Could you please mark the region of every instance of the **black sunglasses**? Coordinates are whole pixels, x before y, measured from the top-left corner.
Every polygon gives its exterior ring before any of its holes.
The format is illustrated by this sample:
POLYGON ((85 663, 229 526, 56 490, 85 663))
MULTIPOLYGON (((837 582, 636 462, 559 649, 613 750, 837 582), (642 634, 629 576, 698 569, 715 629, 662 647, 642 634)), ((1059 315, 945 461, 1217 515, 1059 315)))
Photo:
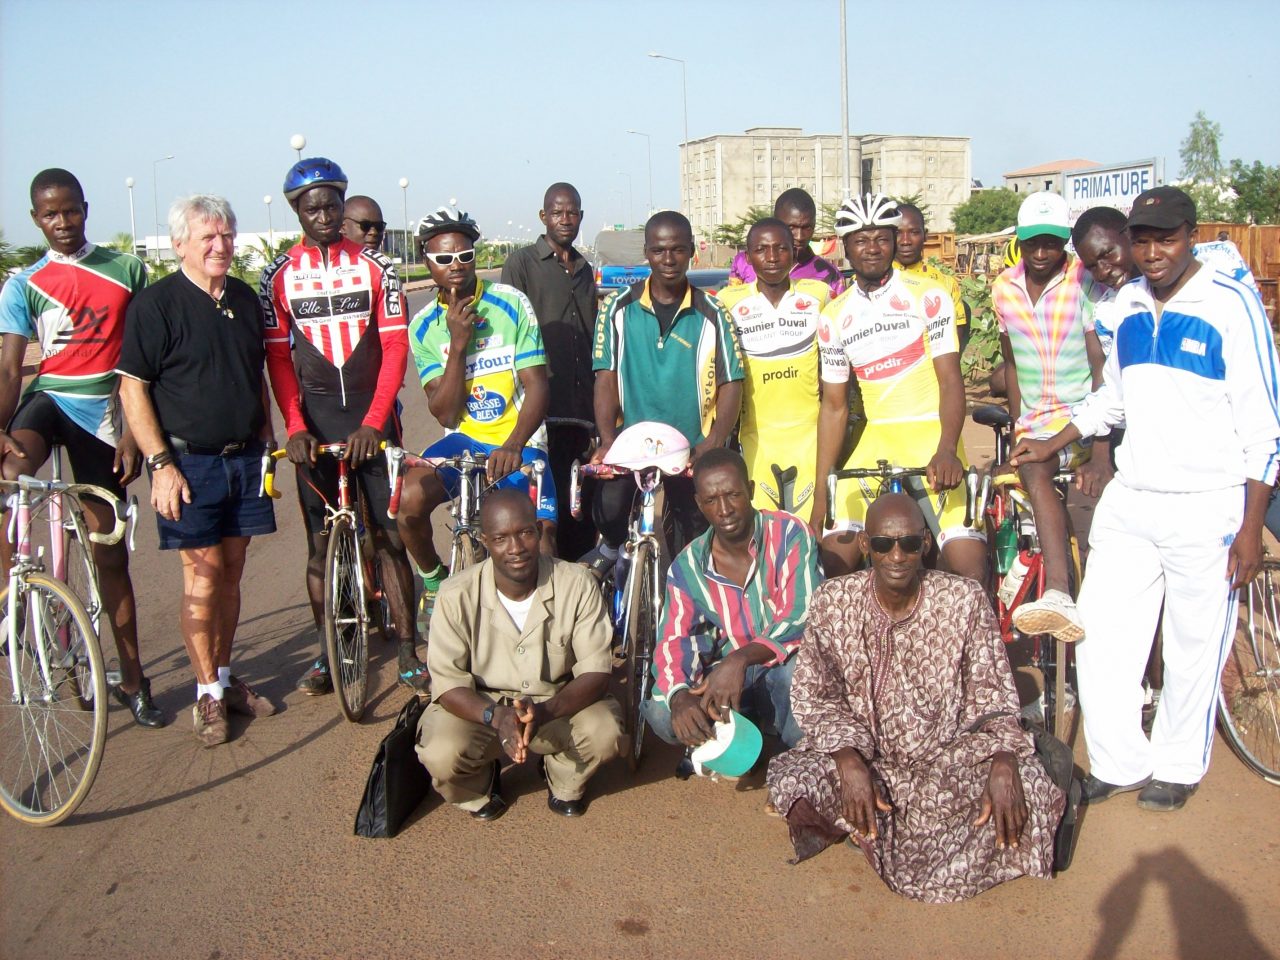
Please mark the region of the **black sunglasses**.
POLYGON ((920 533, 895 537, 887 536, 872 536, 868 537, 871 550, 878 554, 887 554, 891 552, 896 544, 907 554, 915 554, 921 552, 925 541, 925 534, 920 533))
POLYGON ((358 226, 362 232, 366 233, 373 229, 377 229, 380 232, 385 232, 388 223, 384 220, 357 220, 346 216, 345 220, 358 226))

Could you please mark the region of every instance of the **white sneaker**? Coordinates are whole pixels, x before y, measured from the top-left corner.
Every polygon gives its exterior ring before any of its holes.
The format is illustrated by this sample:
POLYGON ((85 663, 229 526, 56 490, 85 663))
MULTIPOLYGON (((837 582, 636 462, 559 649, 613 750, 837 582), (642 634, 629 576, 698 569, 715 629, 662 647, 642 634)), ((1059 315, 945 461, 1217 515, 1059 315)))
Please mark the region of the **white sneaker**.
POLYGON ((1070 596, 1060 590, 1047 590, 1040 600, 1020 605, 1012 614, 1012 625, 1024 635, 1050 634, 1060 641, 1074 643, 1083 639, 1085 634, 1078 610, 1070 596))

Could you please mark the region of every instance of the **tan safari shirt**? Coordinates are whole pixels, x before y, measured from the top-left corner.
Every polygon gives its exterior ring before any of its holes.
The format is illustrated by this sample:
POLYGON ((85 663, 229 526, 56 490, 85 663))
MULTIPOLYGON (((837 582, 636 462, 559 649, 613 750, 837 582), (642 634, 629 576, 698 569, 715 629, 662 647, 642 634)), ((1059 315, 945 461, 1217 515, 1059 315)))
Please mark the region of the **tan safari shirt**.
POLYGON ((438 700, 446 691, 463 686, 494 698, 527 696, 536 701, 549 699, 573 678, 589 673, 611 673, 611 630, 597 581, 583 565, 542 557, 539 561, 538 584, 523 632, 519 631, 498 598, 491 559, 447 579, 440 589, 430 623, 428 658, 433 699, 438 700))

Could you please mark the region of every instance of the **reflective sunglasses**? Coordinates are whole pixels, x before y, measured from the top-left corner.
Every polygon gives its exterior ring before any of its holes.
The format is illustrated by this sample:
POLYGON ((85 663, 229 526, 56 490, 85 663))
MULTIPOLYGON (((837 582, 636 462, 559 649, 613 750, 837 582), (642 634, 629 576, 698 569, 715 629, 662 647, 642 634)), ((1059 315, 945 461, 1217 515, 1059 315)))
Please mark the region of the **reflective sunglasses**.
POLYGON ((921 552, 925 541, 925 534, 920 533, 895 537, 887 536, 869 536, 869 543, 872 551, 878 554, 887 554, 891 552, 896 544, 907 554, 915 554, 921 552))
POLYGON ((386 220, 357 220, 353 218, 346 217, 343 219, 357 225, 362 232, 366 233, 374 229, 380 232, 385 232, 387 225, 386 220))
POLYGON ((453 263, 455 257, 459 263, 464 264, 472 262, 475 258, 475 249, 470 249, 453 253, 434 253, 426 252, 423 254, 426 259, 438 266, 447 266, 453 263))

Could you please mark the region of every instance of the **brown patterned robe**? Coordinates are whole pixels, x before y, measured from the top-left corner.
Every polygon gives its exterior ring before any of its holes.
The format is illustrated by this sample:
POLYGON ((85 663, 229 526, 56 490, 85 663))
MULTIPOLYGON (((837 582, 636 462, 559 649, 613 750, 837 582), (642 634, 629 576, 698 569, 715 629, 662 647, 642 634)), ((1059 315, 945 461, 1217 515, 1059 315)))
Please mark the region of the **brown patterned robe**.
POLYGON ((771 803, 787 817, 798 863, 852 832, 843 816, 838 775, 831 753, 853 746, 868 761, 873 777, 894 809, 878 815, 878 839, 858 839, 870 863, 893 891, 929 903, 970 898, 997 884, 1021 876, 1048 877, 1051 871, 1053 838, 1065 799, 1034 758, 1032 738, 1017 724, 1018 699, 991 605, 977 584, 962 577, 924 570, 917 605, 905 619, 893 624, 873 594, 870 570, 828 581, 814 594, 791 688, 793 714, 806 735, 799 746, 771 760, 767 777, 771 803), (1016 754, 1029 813, 1018 848, 996 849, 994 820, 973 828, 993 755, 1002 750, 1016 754), (987 722, 975 733, 966 732, 976 719, 994 711, 1009 714, 987 722))

